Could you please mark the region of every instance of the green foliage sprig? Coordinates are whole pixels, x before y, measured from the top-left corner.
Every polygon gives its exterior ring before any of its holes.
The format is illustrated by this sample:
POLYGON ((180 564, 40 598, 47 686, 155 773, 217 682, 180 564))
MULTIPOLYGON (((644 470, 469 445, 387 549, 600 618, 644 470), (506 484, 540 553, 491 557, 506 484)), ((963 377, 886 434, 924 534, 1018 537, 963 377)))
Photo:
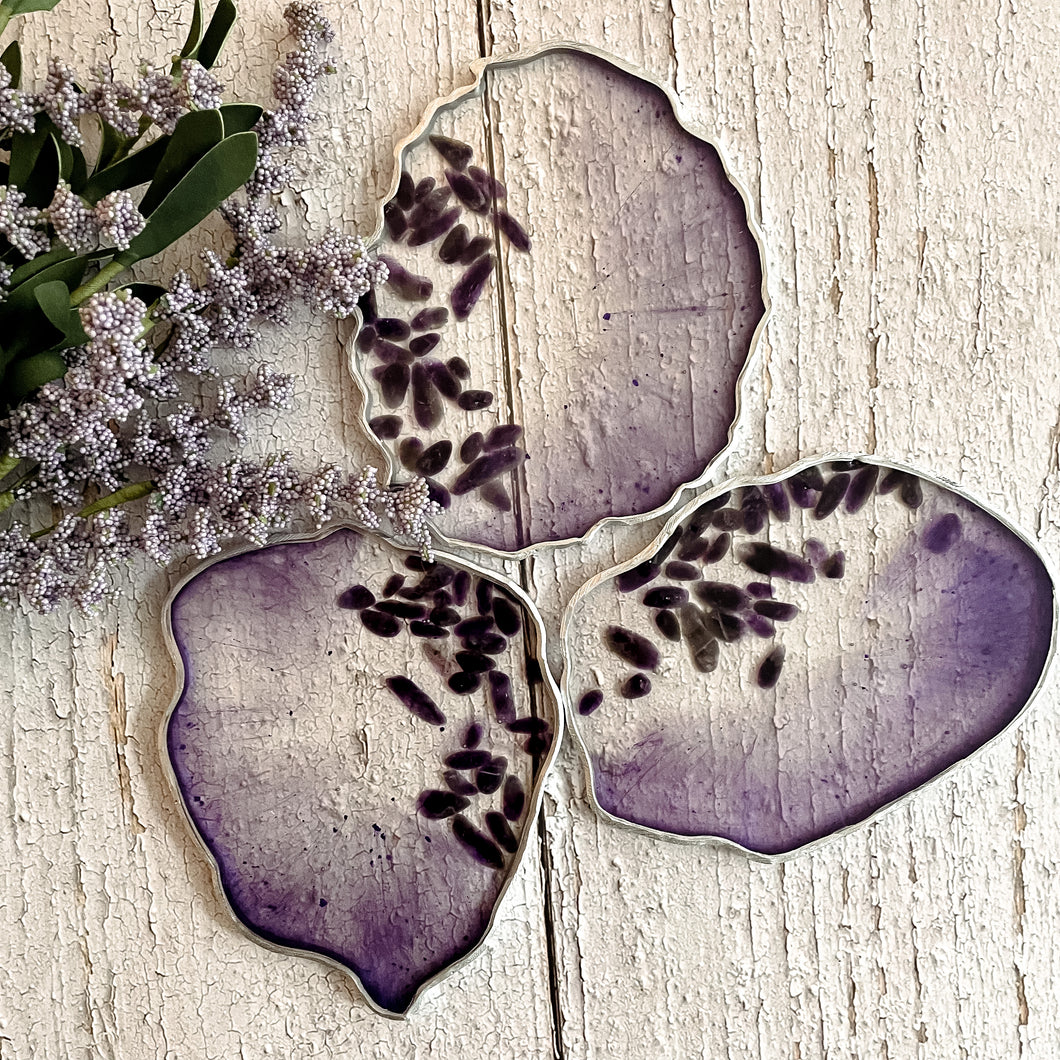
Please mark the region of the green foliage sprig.
MULTIPOLYGON (((86 108, 76 116, 90 118, 98 124, 98 147, 89 159, 77 127, 61 120, 69 98, 49 98, 46 92, 23 97, 34 111, 31 125, 0 127, 0 150, 7 155, 0 167, 5 206, 42 232, 43 240, 19 247, 7 234, 0 236, 0 262, 8 275, 6 295, 0 303, 0 413, 16 405, 41 385, 66 373, 66 350, 85 342, 77 307, 141 262, 155 257, 210 215, 251 177, 258 158, 258 138, 253 129, 263 112, 260 107, 239 103, 186 111, 167 132, 145 113, 131 132, 117 127, 101 113, 86 108), (88 208, 110 198, 123 204, 122 194, 141 190, 135 234, 124 244, 102 245, 88 252, 66 245, 49 217, 48 208, 66 193, 88 208)), ((195 0, 191 26, 185 45, 173 60, 169 76, 174 93, 189 70, 203 72, 214 65, 237 15, 233 0, 220 0, 207 23, 200 0, 195 0)), ((52 9, 59 0, 4 0, 0 5, 0 30, 16 15, 52 9)), ((21 88, 22 55, 16 40, 0 56, 10 91, 21 88)), ((126 111, 145 99, 126 98, 126 111)), ((85 89, 75 84, 72 91, 86 99, 85 89)))

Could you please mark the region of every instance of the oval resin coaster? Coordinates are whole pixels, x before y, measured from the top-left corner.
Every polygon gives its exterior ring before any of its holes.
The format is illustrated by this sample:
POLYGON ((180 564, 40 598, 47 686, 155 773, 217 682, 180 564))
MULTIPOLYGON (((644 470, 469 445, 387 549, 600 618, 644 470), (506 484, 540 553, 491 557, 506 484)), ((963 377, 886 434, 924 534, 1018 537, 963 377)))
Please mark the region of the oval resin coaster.
POLYGON ((404 1015, 423 987, 479 946, 521 857, 538 805, 543 777, 562 735, 557 692, 534 661, 542 647, 540 622, 522 595, 445 556, 430 565, 379 540, 343 527, 320 538, 291 541, 217 560, 185 582, 170 603, 170 629, 183 669, 183 687, 166 723, 164 740, 182 801, 212 859, 235 916, 262 941, 322 956, 352 973, 375 1008, 389 1015, 404 1015))
POLYGON ((667 506, 682 485, 697 480, 726 445, 737 410, 739 385, 764 308, 761 256, 747 206, 712 145, 684 129, 665 90, 594 54, 564 46, 483 66, 475 84, 435 106, 416 135, 399 153, 400 182, 384 209, 384 228, 376 251, 391 269, 389 283, 362 303, 363 324, 353 344, 352 367, 368 396, 365 419, 391 460, 397 478, 422 474, 447 510, 437 523, 448 539, 505 552, 582 537, 605 518, 639 516, 667 506))
POLYGON ((1005 729, 1025 707, 1041 680, 1055 640, 1053 579, 1024 537, 968 499, 914 473, 862 457, 804 465, 780 477, 752 481, 698 501, 675 516, 654 547, 632 564, 587 585, 575 598, 565 620, 566 692, 576 733, 588 758, 595 802, 610 817, 672 836, 723 838, 761 855, 781 855, 861 821, 941 773, 1005 729))

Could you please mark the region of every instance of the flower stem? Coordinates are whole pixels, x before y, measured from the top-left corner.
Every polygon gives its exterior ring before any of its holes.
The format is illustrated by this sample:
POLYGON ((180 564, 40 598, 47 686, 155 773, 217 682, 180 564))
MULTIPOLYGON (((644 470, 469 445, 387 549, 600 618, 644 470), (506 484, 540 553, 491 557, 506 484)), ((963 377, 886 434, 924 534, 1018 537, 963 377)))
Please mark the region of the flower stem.
MULTIPOLYGON (((154 492, 158 488, 152 480, 145 480, 139 482, 131 483, 85 506, 77 513, 78 517, 87 519, 101 512, 142 498, 154 492)), ((58 526, 56 522, 31 534, 30 538, 34 540, 51 532, 58 526)))
POLYGON ((99 271, 96 275, 74 290, 70 296, 70 303, 72 307, 77 307, 93 295, 99 292, 107 283, 126 269, 128 267, 117 260, 113 260, 99 271))

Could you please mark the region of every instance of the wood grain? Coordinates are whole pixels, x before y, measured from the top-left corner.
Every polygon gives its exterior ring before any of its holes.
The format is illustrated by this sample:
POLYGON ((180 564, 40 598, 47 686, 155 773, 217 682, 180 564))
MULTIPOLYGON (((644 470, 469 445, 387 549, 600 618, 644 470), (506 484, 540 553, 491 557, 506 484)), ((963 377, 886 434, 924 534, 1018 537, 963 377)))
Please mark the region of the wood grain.
MULTIPOLYGON (((1049 681, 1020 728, 874 825, 782 865, 758 865, 728 850, 662 843, 600 823, 586 806, 580 761, 568 749, 549 783, 539 856, 526 860, 483 953, 426 997, 406 1024, 374 1016, 338 972, 262 949, 231 928, 161 772, 156 732, 173 690, 158 626, 162 599, 176 572, 129 570, 127 601, 95 617, 2 615, 8 651, 0 734, 0 1058, 457 1057, 695 1057, 772 1060, 1054 1057, 1060 1053, 1060 958, 1050 940, 1060 924, 1060 733, 1056 679, 1049 681)), ((688 120, 709 133, 756 203, 765 236, 772 317, 727 471, 778 470, 797 457, 833 449, 865 450, 945 475, 1033 534, 1054 563, 1060 549, 1060 366, 1056 336, 1060 14, 1048 0, 946 2, 634 0, 621 6, 513 0, 503 4, 328 4, 339 33, 317 148, 299 161, 299 193, 289 197, 291 236, 331 223, 370 233, 393 176, 393 148, 431 99, 469 81, 467 66, 485 47, 497 55, 559 37, 595 44, 674 86, 688 120)), ((336 330, 302 313, 290 332, 268 338, 261 355, 298 376, 298 414, 268 425, 267 443, 353 467, 369 458, 336 330)), ((41 71, 49 51, 74 55, 81 70, 110 59, 130 77, 141 56, 158 62, 179 43, 185 4, 66 0, 52 13, 27 18, 27 68, 41 71)), ((653 529, 644 525, 526 562, 522 572, 555 628, 564 602, 589 575, 638 551, 653 529)), ((282 50, 281 0, 243 0, 241 25, 221 75, 240 92, 264 100, 270 67, 282 50)), ((547 143, 527 142, 527 157, 547 160, 547 143)))

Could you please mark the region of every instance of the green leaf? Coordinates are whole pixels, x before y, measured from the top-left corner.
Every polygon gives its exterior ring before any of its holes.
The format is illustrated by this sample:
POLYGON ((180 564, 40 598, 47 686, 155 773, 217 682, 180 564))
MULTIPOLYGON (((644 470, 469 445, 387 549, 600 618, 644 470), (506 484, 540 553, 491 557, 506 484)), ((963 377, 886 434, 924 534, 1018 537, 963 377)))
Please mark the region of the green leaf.
POLYGON ((63 180, 67 180, 73 168, 73 156, 72 149, 68 143, 63 139, 52 134, 52 138, 55 143, 59 159, 59 175, 63 180))
POLYGON ((236 7, 233 0, 220 0, 216 8, 200 45, 193 57, 204 67, 208 69, 214 65, 237 17, 236 7))
POLYGON ((78 514, 83 518, 88 518, 103 511, 140 499, 153 493, 157 487, 153 481, 146 480, 128 484, 88 505, 81 509, 78 514))
POLYGON ((87 178, 87 163, 83 152, 77 147, 71 147, 72 164, 66 179, 72 190, 79 193, 87 178))
POLYGON ((101 129, 101 141, 99 151, 92 171, 99 172, 114 162, 127 143, 127 138, 109 123, 99 118, 101 129))
POLYGON ((140 282, 136 282, 116 287, 115 291, 125 291, 145 304, 150 310, 168 290, 164 287, 155 284, 140 282))
POLYGON ((11 87, 18 89, 20 85, 22 69, 22 60, 20 46, 18 41, 12 41, 0 56, 0 63, 7 69, 11 79, 11 87))
MULTIPOLYGON (((16 269, 12 275, 9 289, 13 291, 28 279, 45 269, 61 261, 66 261, 74 258, 74 253, 64 246, 60 245, 55 247, 50 251, 40 255, 16 269)), ((6 303, 6 300, 0 306, 6 303)))
POLYGON ((40 11, 50 11, 58 4, 59 0, 4 0, 0 5, 0 9, 8 12, 12 15, 20 15, 40 11))
POLYGON ((203 14, 201 0, 195 0, 192 21, 186 41, 179 54, 182 59, 194 55, 201 42, 203 33, 203 14))
POLYGON ((30 393, 46 383, 62 377, 66 371, 66 363, 61 355, 53 351, 44 351, 12 364, 5 375, 3 387, 5 400, 13 407, 25 399, 30 393))
POLYGON ((237 104, 224 104, 219 109, 223 119, 225 136, 229 136, 239 132, 251 131, 258 122, 263 112, 261 107, 250 104, 237 104))
POLYGON ((60 142, 49 132, 31 173, 21 186, 25 194, 25 205, 43 209, 51 202, 60 178, 61 166, 61 153, 60 142))
POLYGON ((36 340, 30 328, 24 326, 24 320, 40 310, 34 294, 38 287, 59 279, 70 289, 80 282, 88 263, 88 257, 80 256, 58 261, 38 271, 12 289, 4 303, 0 307, 0 333, 9 336, 7 352, 13 357, 33 347, 36 340))
POLYGON ((166 196, 204 155, 224 138, 224 123, 221 115, 217 109, 188 113, 178 121, 165 152, 157 167, 154 178, 139 206, 140 212, 146 216, 150 215, 166 196))
POLYGON ((9 182, 21 189, 29 179, 49 134, 46 123, 39 116, 35 129, 30 133, 18 132, 13 135, 10 157, 9 182))
POLYGON ((144 228, 135 238, 127 250, 114 259, 125 267, 159 253, 197 225, 246 182, 253 172, 257 157, 257 136, 245 131, 226 138, 207 152, 178 183, 148 218, 144 228))
POLYGON ((168 147, 169 137, 163 136, 138 151, 103 169, 99 170, 88 179, 80 193, 89 203, 94 204, 112 191, 137 187, 151 180, 168 147))
POLYGON ((38 286, 33 292, 37 303, 47 319, 63 336, 62 346, 81 345, 89 340, 82 326, 79 313, 70 305, 70 289, 60 280, 54 280, 38 286))

